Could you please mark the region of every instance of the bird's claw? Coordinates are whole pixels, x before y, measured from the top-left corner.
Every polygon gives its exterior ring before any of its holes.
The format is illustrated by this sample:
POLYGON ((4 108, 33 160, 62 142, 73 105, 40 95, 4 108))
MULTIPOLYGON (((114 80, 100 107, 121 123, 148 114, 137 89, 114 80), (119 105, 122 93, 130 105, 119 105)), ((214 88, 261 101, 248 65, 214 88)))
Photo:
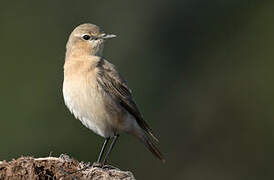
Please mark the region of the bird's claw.
POLYGON ((92 167, 102 168, 103 166, 103 164, 99 162, 94 162, 92 165, 92 167))
POLYGON ((106 170, 115 169, 117 169, 113 166, 109 165, 103 165, 102 168, 106 170))

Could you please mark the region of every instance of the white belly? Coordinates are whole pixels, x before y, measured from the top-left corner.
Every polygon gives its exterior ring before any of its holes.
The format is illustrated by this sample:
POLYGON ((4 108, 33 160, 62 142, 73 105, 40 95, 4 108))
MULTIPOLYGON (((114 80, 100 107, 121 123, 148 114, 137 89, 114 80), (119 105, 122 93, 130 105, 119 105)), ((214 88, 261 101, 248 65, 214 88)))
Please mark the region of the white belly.
POLYGON ((113 125, 111 122, 111 117, 106 110, 103 99, 103 94, 99 93, 97 88, 93 88, 86 84, 85 85, 85 81, 68 81, 67 82, 65 78, 63 86, 63 92, 64 100, 66 105, 74 116, 81 121, 83 125, 95 132, 97 134, 104 137, 110 137, 114 135, 114 130, 113 125))

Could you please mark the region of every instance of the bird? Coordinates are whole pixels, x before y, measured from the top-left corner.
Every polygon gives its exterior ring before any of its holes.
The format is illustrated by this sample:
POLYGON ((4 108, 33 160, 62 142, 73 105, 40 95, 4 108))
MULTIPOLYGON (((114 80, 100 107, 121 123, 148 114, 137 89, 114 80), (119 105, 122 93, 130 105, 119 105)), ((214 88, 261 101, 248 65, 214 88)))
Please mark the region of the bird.
POLYGON ((138 138, 157 158, 164 162, 166 162, 162 154, 155 144, 159 142, 153 133, 150 127, 143 118, 132 96, 132 92, 128 86, 126 81, 120 74, 115 66, 104 58, 102 54, 105 42, 110 39, 116 37, 116 35, 105 33, 99 26, 89 23, 85 23, 78 26, 71 32, 66 45, 66 49, 64 67, 63 96, 65 104, 72 114, 86 127, 105 139, 96 162, 101 165, 105 165, 110 154, 120 134, 124 132, 138 138), (108 144, 111 139, 112 141, 105 155, 104 159, 102 159, 108 144))

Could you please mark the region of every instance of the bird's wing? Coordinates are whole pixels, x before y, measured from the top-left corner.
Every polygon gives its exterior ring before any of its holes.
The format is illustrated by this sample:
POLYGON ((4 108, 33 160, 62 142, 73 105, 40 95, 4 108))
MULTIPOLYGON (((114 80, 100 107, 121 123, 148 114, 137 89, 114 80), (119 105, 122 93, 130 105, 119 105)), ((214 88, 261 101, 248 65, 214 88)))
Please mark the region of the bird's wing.
POLYGON ((133 116, 134 116, 139 126, 148 134, 155 140, 158 141, 156 137, 153 135, 152 130, 149 126, 144 120, 136 104, 133 99, 131 92, 131 91, 128 87, 126 82, 118 72, 113 64, 112 64, 107 61, 102 59, 97 65, 98 71, 98 75, 99 75, 97 79, 98 82, 103 88, 106 91, 117 99, 119 100, 120 105, 124 108, 133 116))

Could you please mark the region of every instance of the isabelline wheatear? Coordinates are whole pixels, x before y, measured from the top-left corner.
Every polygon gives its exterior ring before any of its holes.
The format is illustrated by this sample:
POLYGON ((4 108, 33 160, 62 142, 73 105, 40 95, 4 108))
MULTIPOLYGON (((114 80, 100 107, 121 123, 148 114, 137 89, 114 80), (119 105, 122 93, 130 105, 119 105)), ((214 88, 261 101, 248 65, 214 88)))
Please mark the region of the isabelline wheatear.
POLYGON ((133 135, 143 142, 148 149, 161 160, 164 161, 163 157, 159 150, 157 149, 152 140, 158 141, 156 137, 154 136, 150 127, 144 120, 135 103, 132 96, 131 91, 128 87, 126 82, 116 69, 114 65, 109 62, 102 57, 102 53, 105 40, 115 37, 115 35, 104 33, 98 26, 91 24, 82 24, 74 29, 70 36, 66 46, 66 54, 64 68, 64 72, 63 93, 65 104, 74 115, 78 119, 88 128, 95 132, 97 134, 105 138, 105 141, 99 155, 97 162, 100 163, 109 139, 114 138, 102 162, 103 166, 121 132, 126 132, 133 135))

